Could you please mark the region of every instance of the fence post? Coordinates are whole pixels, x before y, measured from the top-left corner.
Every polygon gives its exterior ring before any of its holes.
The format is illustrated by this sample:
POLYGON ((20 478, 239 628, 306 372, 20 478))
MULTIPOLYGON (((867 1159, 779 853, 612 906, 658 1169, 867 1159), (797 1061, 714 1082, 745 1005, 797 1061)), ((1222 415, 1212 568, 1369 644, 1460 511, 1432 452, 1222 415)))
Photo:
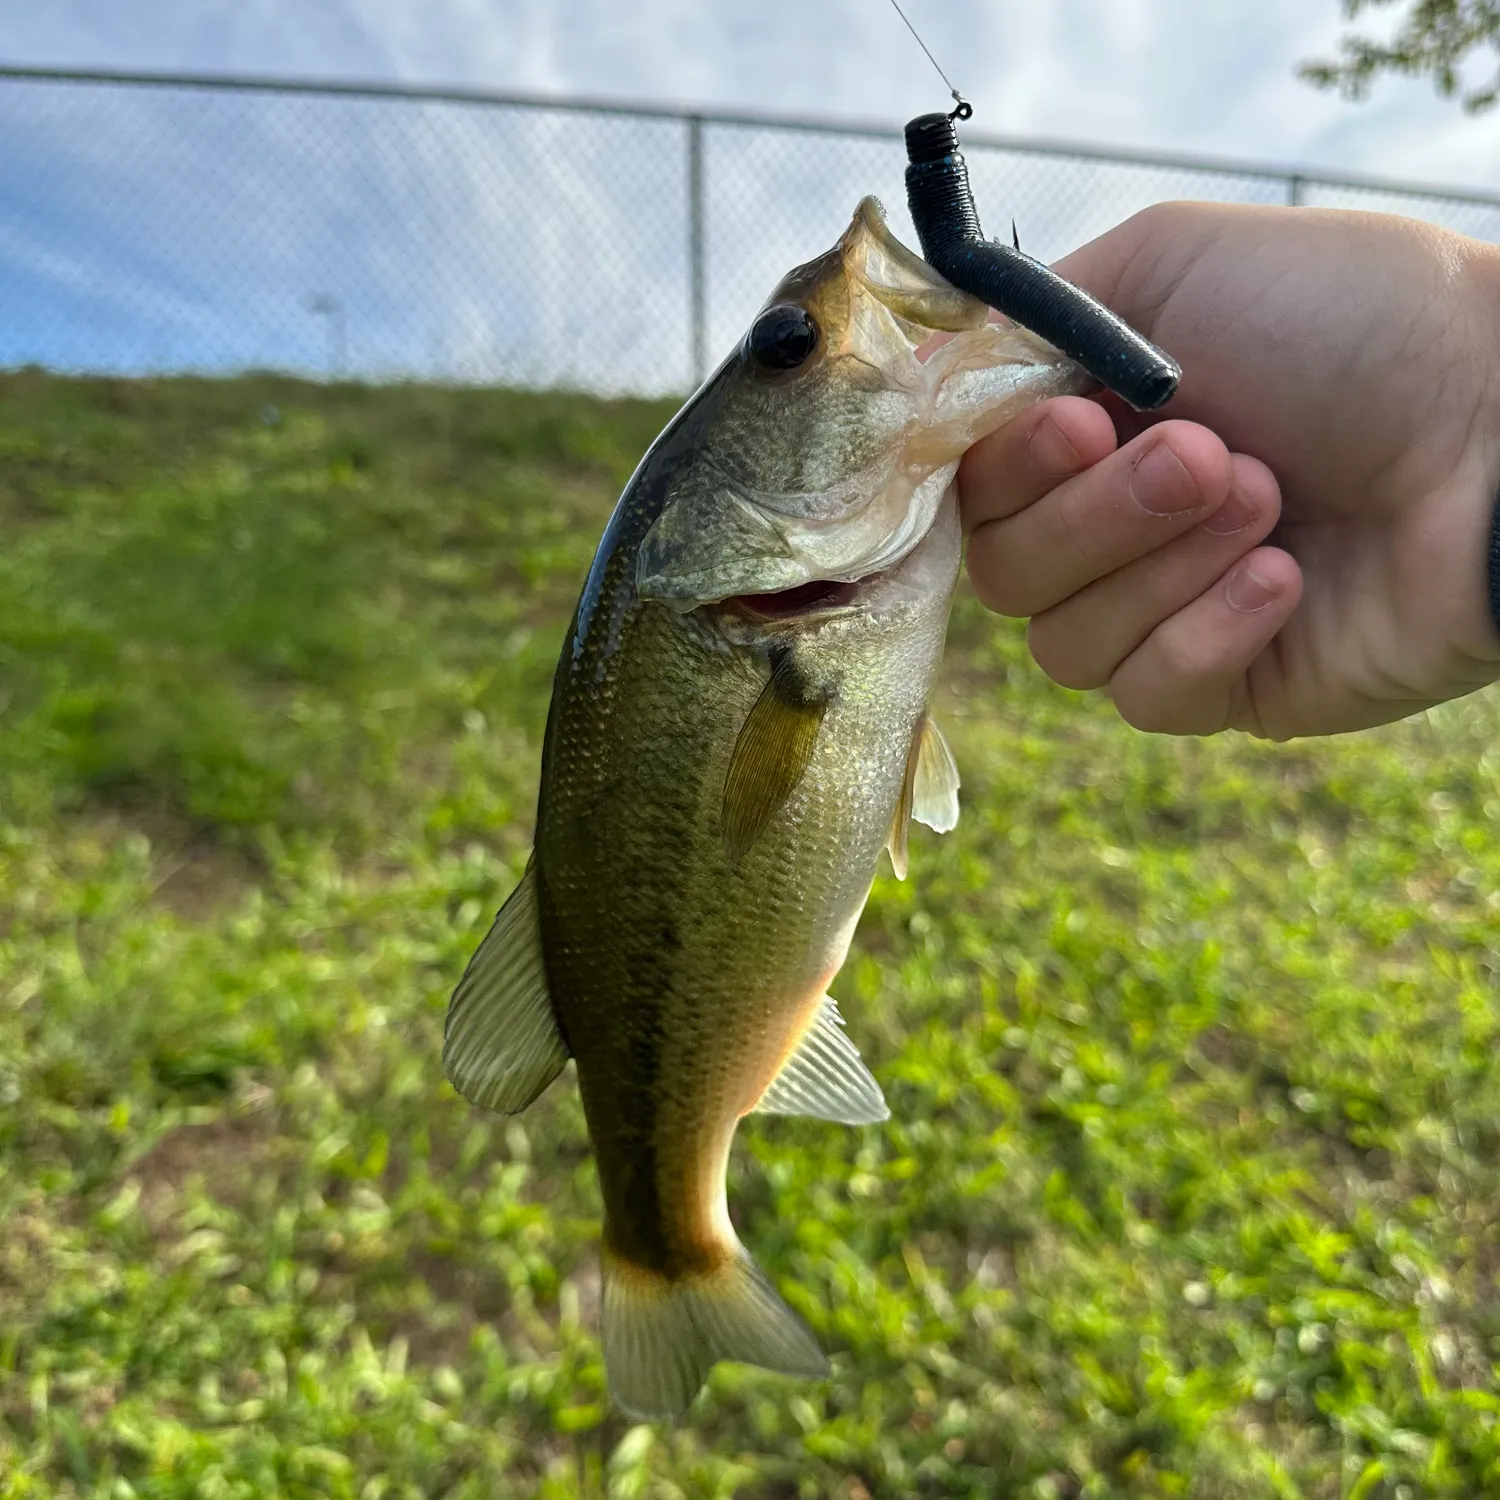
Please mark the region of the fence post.
POLYGON ((690 352, 694 387, 702 383, 706 375, 707 352, 704 223, 704 169, 702 143, 703 119, 698 113, 687 116, 688 232, 688 256, 690 311, 690 352))

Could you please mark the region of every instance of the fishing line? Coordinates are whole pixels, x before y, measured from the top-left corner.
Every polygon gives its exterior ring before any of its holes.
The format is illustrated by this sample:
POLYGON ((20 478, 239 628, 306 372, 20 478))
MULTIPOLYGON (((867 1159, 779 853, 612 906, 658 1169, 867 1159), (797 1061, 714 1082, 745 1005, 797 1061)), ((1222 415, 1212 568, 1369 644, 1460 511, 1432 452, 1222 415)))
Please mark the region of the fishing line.
POLYGON ((965 161, 959 149, 956 121, 971 119, 973 110, 948 77, 896 0, 890 2, 957 102, 954 111, 917 116, 904 128, 908 159, 906 182, 909 209, 927 262, 947 280, 1046 340, 1138 410, 1154 410, 1173 396, 1182 373, 1177 363, 1096 299, 1020 249, 1013 224, 1012 246, 983 238, 965 161))
POLYGON ((948 89, 957 106, 955 113, 958 118, 966 120, 972 116, 972 108, 952 82, 896 0, 890 0, 891 5, 941 78, 948 89))

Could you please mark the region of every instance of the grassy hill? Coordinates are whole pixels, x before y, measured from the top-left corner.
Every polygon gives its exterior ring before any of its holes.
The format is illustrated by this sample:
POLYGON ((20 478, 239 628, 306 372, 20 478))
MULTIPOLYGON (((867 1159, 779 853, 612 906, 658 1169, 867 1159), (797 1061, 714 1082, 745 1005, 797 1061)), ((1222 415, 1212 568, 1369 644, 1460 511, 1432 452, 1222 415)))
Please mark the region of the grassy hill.
POLYGON ((519 1120, 482 1115, 445 1086, 437 1056, 447 991, 525 862, 551 667, 606 511, 667 407, 504 393, 310 386, 280 380, 91 382, 0 375, 0 1497, 552 1497, 1290 1497, 1399 1500, 1500 1493, 1500 1166, 1500 842, 1500 701, 1485 696, 1382 732, 1294 747, 1149 739, 1119 724, 1107 703, 1046 684, 1013 629, 961 600, 937 707, 964 773, 964 819, 945 840, 917 831, 907 883, 881 877, 836 993, 894 1111, 878 1129, 755 1117, 739 1132, 729 1197, 742 1237, 833 1353, 834 1378, 806 1386, 730 1366, 678 1429, 631 1428, 607 1409, 597 1348, 596 1189, 571 1076, 519 1120))

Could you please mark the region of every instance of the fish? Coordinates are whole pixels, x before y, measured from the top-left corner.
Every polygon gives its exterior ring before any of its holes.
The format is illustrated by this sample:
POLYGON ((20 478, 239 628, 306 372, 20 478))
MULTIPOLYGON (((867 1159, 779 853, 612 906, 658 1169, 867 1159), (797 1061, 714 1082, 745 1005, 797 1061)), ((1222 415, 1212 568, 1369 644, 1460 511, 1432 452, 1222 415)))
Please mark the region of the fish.
POLYGON ((884 849, 904 879, 911 821, 945 832, 958 820, 958 769, 928 706, 962 557, 954 478, 963 451, 1038 399, 1092 388, 1085 373, 1023 328, 991 322, 984 304, 952 287, 890 231, 878 201, 866 197, 835 246, 782 278, 735 349, 657 436, 622 493, 595 554, 558 662, 544 742, 533 854, 454 991, 444 1031, 445 1074, 464 1098, 493 1111, 523 1111, 573 1059, 603 1202, 601 1327, 608 1391, 621 1411, 641 1421, 680 1418, 720 1359, 811 1379, 830 1372, 825 1352, 738 1239, 726 1205, 726 1164, 739 1120, 754 1111, 870 1127, 890 1114, 827 989, 843 963, 884 849))

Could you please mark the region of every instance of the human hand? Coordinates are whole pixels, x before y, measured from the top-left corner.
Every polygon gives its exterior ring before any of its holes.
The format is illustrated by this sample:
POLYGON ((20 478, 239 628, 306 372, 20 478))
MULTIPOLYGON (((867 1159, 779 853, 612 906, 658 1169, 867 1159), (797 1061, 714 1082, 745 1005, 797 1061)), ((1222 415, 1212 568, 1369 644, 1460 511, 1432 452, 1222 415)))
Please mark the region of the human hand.
POLYGON ((1142 729, 1201 734, 1233 726, 1275 739, 1356 729, 1401 717, 1500 678, 1500 636, 1489 618, 1486 559, 1500 466, 1500 250, 1411 220, 1344 212, 1183 203, 1153 207, 1072 254, 1057 267, 1169 351, 1184 367, 1182 386, 1162 419, 1071 397, 1043 403, 971 449, 958 475, 972 577, 980 599, 1003 614, 1031 616, 1028 640, 1040 666, 1066 687, 1108 687, 1123 717, 1142 729))

